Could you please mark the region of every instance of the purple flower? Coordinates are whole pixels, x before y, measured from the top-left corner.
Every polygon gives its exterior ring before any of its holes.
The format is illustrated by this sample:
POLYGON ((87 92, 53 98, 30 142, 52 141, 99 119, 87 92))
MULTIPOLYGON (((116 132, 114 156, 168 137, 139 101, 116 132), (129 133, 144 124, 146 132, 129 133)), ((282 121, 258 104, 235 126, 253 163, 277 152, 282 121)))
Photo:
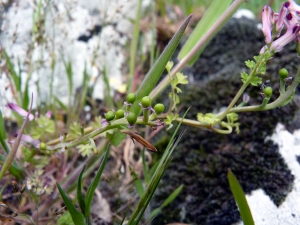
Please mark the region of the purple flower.
MULTIPOLYGON (((40 141, 37 140, 32 138, 32 137, 28 135, 22 134, 21 138, 21 142, 24 143, 30 144, 36 148, 40 148, 40 141)), ((16 137, 19 135, 17 134, 13 135, 16 137)))
POLYGON ((109 125, 109 123, 106 119, 102 119, 101 122, 103 128, 109 125))
MULTIPOLYGON (((23 109, 16 104, 14 103, 8 103, 6 106, 17 113, 23 117, 26 117, 28 114, 28 112, 23 109)), ((31 122, 34 118, 34 115, 32 114, 30 114, 28 118, 31 122)))
POLYGON ((271 43, 272 41, 272 27, 271 20, 274 15, 272 10, 269 6, 265 6, 262 11, 262 25, 263 23, 262 31, 265 37, 265 40, 267 44, 271 43))
POLYGON ((52 111, 48 110, 45 115, 47 117, 51 119, 52 115, 52 111))
POLYGON ((248 103, 250 99, 250 96, 249 95, 245 93, 243 96, 243 102, 248 103))
POLYGON ((300 12, 300 7, 299 5, 294 2, 296 1, 291 0, 287 0, 289 1, 283 4, 291 11, 293 11, 297 13, 298 15, 300 12))
POLYGON ((277 18, 276 21, 275 28, 276 26, 276 37, 279 37, 282 29, 283 29, 284 25, 284 21, 286 17, 288 9, 287 10, 287 6, 286 8, 284 3, 283 6, 281 8, 277 18))
POLYGON ((273 42, 272 43, 270 49, 272 51, 278 52, 282 50, 285 45, 286 45, 295 39, 298 34, 300 30, 300 26, 297 25, 299 24, 295 24, 290 26, 289 26, 285 34, 273 42))

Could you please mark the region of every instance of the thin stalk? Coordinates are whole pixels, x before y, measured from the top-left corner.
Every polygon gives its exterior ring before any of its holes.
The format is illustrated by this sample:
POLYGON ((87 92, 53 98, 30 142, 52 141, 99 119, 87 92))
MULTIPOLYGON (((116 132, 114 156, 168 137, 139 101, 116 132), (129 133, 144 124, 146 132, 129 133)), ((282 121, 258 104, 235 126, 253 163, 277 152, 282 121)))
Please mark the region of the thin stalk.
MULTIPOLYGON (((245 0, 235 0, 230 6, 221 16, 216 22, 208 31, 198 42, 190 52, 172 69, 170 73, 170 77, 173 78, 177 72, 179 72, 190 60, 207 41, 215 32, 218 28, 220 26, 221 26, 228 20, 244 1, 245 0)), ((169 84, 170 80, 169 76, 166 76, 156 87, 149 95, 151 99, 155 99, 167 86, 169 84)))
POLYGON ((0 180, 2 179, 6 171, 10 169, 9 168, 13 162, 14 159, 18 149, 19 145, 20 144, 22 135, 24 131, 26 125, 28 121, 28 118, 31 113, 33 100, 33 95, 31 98, 30 108, 29 111, 27 115, 19 132, 14 144, 4 163, 0 172, 0 180))
MULTIPOLYGON (((89 138, 92 138, 108 130, 110 130, 118 127, 122 125, 126 125, 129 123, 128 122, 125 118, 121 118, 123 119, 120 119, 110 122, 110 125, 105 127, 101 127, 91 132, 83 137, 81 137, 73 141, 66 143, 59 143, 53 146, 48 146, 51 144, 55 143, 60 142, 60 139, 56 139, 51 141, 51 142, 47 143, 47 150, 56 150, 64 148, 68 148, 67 149, 78 145, 83 143, 89 141, 89 138)), ((139 117, 137 120, 136 124, 146 125, 153 126, 157 126, 157 123, 152 121, 145 122, 143 121, 143 117, 139 117)))
POLYGON ((244 91, 251 82, 252 78, 257 75, 257 69, 262 65, 260 65, 262 60, 264 60, 264 58, 262 55, 259 60, 256 64, 256 65, 251 72, 248 78, 237 93, 229 105, 226 110, 218 114, 219 119, 222 120, 229 112, 236 103, 237 101, 244 92, 244 91))
POLYGON ((139 0, 138 3, 136 14, 134 31, 133 36, 131 43, 130 50, 130 61, 129 72, 128 89, 126 89, 130 92, 132 88, 133 78, 134 78, 135 62, 137 49, 139 37, 140 27, 141 6, 142 0, 139 0))
POLYGON ((261 108, 261 105, 251 106, 241 107, 237 107, 230 109, 228 113, 235 112, 242 112, 259 111, 263 111, 273 109, 278 107, 286 101, 292 94, 295 89, 299 84, 300 82, 300 67, 299 67, 296 75, 290 87, 287 91, 282 94, 273 102, 268 104, 263 108, 261 108))

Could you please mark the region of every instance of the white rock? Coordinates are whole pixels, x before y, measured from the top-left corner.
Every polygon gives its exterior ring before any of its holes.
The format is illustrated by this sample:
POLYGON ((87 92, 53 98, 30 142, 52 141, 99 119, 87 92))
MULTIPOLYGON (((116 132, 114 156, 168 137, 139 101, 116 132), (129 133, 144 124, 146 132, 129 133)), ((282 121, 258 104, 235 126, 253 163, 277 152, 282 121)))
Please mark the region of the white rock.
MULTIPOLYGON (((2 45, 7 52, 16 67, 16 71, 22 70, 22 80, 25 81, 30 73, 31 75, 29 93, 33 92, 35 97, 38 101, 33 102, 44 102, 49 101, 50 93, 50 83, 52 79, 53 94, 66 104, 68 103, 68 79, 65 70, 64 62, 72 62, 73 80, 73 85, 72 96, 75 96, 75 91, 82 83, 84 68, 92 78, 88 83, 94 86, 94 90, 93 97, 102 99, 104 95, 103 70, 106 69, 107 76, 111 79, 118 82, 111 84, 112 92, 123 85, 123 78, 127 71, 127 59, 124 54, 132 35, 134 25, 131 20, 135 18, 137 4, 137 0, 80 0, 76 1, 64 0, 60 1, 56 0, 50 2, 48 8, 43 9, 40 13, 46 13, 45 28, 45 33, 46 45, 41 45, 35 44, 32 54, 32 64, 30 68, 24 63, 28 57, 29 44, 31 43, 32 19, 33 8, 36 7, 31 0, 21 0, 18 6, 14 6, 9 9, 7 13, 5 22, 6 29, 0 35, 0 40, 2 45), (84 35, 89 35, 95 25, 101 25, 102 29, 99 35, 95 35, 86 42, 78 41, 79 36, 84 35), (54 71, 51 70, 51 63, 55 57, 56 62, 54 71), (17 35, 17 39, 13 44, 12 40, 15 32, 17 35), (40 93, 37 93, 36 82, 38 82, 40 93), (17 68, 19 60, 21 67, 17 68), (94 60, 95 64, 91 64, 94 60)), ((0 111, 2 110, 7 102, 14 101, 11 94, 11 88, 5 90, 1 89, 0 111)), ((9 83, 4 73, 0 73, 0 87, 6 87, 9 83)), ((143 8, 150 4, 149 0, 143 2, 143 8)), ((23 91, 25 83, 23 81, 23 91)))
MULTIPOLYGON (((256 225, 300 225, 300 213, 299 209, 300 203, 300 165, 295 156, 300 156, 300 130, 295 131, 293 134, 287 131, 282 124, 278 124, 276 128, 275 132, 272 136, 267 138, 272 140, 278 144, 280 153, 284 159, 295 178, 292 191, 288 194, 284 202, 278 207, 274 204, 272 200, 261 189, 253 191, 250 195, 246 195, 247 200, 253 216, 256 225)), ((239 223, 237 224, 241 225, 244 223, 239 223)))

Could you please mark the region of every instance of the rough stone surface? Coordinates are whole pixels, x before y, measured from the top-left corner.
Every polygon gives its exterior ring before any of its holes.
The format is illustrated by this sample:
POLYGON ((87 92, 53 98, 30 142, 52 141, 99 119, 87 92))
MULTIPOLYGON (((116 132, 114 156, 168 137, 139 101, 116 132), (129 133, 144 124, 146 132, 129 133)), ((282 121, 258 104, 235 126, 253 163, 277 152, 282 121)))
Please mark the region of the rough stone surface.
MULTIPOLYGON (((300 128, 298 121, 299 111, 298 95, 293 102, 287 106, 266 112, 246 113, 239 114, 240 134, 223 135, 188 127, 183 139, 175 151, 173 160, 162 180, 154 199, 153 207, 158 206, 179 184, 184 184, 184 188, 179 197, 154 220, 154 224, 164 224, 174 222, 181 222, 200 225, 228 225, 238 222, 240 218, 236 205, 231 194, 227 180, 227 169, 230 168, 236 176, 246 193, 259 189, 263 190, 277 207, 283 203, 293 187, 295 178, 279 151, 278 145, 271 140, 266 141, 267 136, 272 135, 278 122, 285 124, 286 129, 293 131, 300 128)), ((239 73, 247 70, 244 61, 256 55, 264 44, 261 32, 257 27, 257 22, 243 18, 238 20, 231 20, 210 43, 193 68, 186 69, 186 73, 195 80, 193 85, 183 92, 184 111, 189 106, 193 106, 186 117, 195 119, 198 112, 206 113, 218 111, 227 106, 241 85, 239 73)), ((262 80, 270 80, 274 91, 273 96, 278 96, 278 81, 277 72, 282 67, 286 67, 291 75, 295 74, 299 60, 296 56, 293 43, 283 51, 276 55, 268 65, 269 70, 262 80)), ((262 100, 260 87, 250 87, 245 91, 251 96, 250 105, 260 104, 262 100)))
MULTIPOLYGON (((33 92, 38 98, 38 102, 45 102, 49 100, 50 95, 51 83, 53 86, 53 94, 63 102, 67 104, 69 92, 69 83, 65 67, 64 62, 72 64, 73 80, 72 94, 75 94, 75 90, 82 85, 83 75, 85 68, 90 77, 89 84, 94 87, 93 98, 102 99, 104 95, 103 71, 105 70, 109 78, 112 91, 117 90, 123 83, 124 76, 127 72, 127 58, 128 52, 124 52, 132 36, 134 23, 131 22, 135 17, 136 6, 137 2, 133 0, 125 0, 69 1, 51 1, 47 4, 43 1, 41 16, 44 20, 45 24, 39 28, 45 42, 40 43, 35 41, 31 55, 30 50, 30 44, 32 40, 33 8, 37 7, 32 1, 24 0, 12 5, 7 10, 2 32, 0 34, 0 38, 1 44, 11 58, 15 66, 15 71, 21 71, 22 80, 24 81, 30 76, 29 87, 29 92, 33 92), (54 69, 51 68, 52 64, 55 59, 54 69), (27 61, 32 61, 29 66, 27 61)), ((9 87, 7 90, 1 90, 0 95, 11 102, 14 98, 9 87)), ((8 86, 9 82, 5 74, 1 72, 0 77, 0 86, 8 86)), ((143 1, 142 7, 145 11, 151 1, 143 1)), ((0 103, 1 109, 6 104, 6 100, 0 103)), ((25 87, 25 82, 23 83, 23 91, 25 87)))

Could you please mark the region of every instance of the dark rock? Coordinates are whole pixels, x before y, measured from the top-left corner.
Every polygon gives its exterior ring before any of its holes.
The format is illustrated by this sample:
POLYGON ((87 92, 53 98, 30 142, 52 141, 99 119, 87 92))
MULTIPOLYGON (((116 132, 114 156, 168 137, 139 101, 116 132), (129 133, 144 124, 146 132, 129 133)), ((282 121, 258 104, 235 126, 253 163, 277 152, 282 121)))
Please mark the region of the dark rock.
MULTIPOLYGON (((296 119, 299 114, 299 106, 293 102, 286 106, 269 111, 241 113, 239 114, 240 134, 233 133, 229 135, 223 135, 190 127, 182 127, 187 130, 181 142, 175 150, 172 162, 163 177, 156 192, 152 206, 154 208, 158 206, 168 197, 171 192, 181 184, 184 184, 184 189, 174 202, 164 210, 158 217, 154 219, 153 224, 164 224, 174 222, 181 222, 200 225, 229 225, 239 221, 240 217, 227 180, 227 170, 230 168, 236 176, 246 193, 261 188, 266 192, 278 207, 292 189, 294 178, 278 151, 278 146, 271 141, 265 141, 265 137, 272 134, 278 122, 285 124, 287 129, 291 131, 300 127, 296 119)), ((249 72, 243 62, 258 54, 264 44, 262 32, 257 28, 257 21, 242 19, 232 19, 209 44, 202 55, 193 67, 186 71, 193 76, 196 81, 182 92, 181 102, 184 102, 182 113, 191 105, 187 118, 195 119, 198 112, 207 113, 218 110, 228 105, 241 85, 240 73, 244 71, 249 72)), ((280 68, 286 67, 292 76, 296 73, 299 60, 295 51, 295 46, 292 42, 287 48, 275 56, 268 65, 268 71, 263 80, 270 80, 270 84, 273 88, 273 101, 279 94, 279 81, 277 73, 280 68)), ((261 104, 262 100, 260 87, 251 86, 245 91, 251 96, 250 105, 261 104)))

